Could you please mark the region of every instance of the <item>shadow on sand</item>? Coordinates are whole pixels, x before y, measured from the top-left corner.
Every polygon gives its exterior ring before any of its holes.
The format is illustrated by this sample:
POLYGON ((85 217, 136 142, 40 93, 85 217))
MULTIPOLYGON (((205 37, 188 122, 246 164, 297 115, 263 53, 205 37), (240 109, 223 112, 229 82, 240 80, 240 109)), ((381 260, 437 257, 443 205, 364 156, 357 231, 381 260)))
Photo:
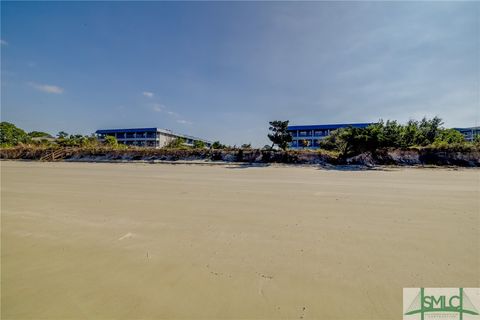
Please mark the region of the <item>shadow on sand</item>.
POLYGON ((271 163, 242 163, 240 164, 234 164, 227 166, 227 169, 240 169, 257 168, 270 167, 271 165, 271 163))
POLYGON ((335 171, 389 171, 390 169, 383 166, 376 166, 354 165, 342 165, 320 164, 294 164, 272 163, 244 163, 238 164, 231 164, 226 167, 229 169, 240 169, 261 168, 273 166, 281 167, 298 168, 314 168, 318 170, 335 171))

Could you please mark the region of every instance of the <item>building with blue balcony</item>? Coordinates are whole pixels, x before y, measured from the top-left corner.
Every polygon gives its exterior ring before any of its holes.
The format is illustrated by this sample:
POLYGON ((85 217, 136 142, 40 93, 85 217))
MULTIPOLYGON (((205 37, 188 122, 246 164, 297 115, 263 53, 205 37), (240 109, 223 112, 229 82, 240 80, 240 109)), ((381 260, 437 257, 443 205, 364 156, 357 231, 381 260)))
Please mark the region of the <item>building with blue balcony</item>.
POLYGON ((476 126, 478 127, 459 128, 453 128, 458 131, 464 135, 466 141, 470 141, 470 142, 474 140, 476 136, 480 136, 480 127, 476 126))
POLYGON ((185 141, 185 145, 192 147, 195 141, 203 141, 207 147, 211 147, 211 142, 207 140, 187 135, 175 133, 167 129, 153 128, 132 128, 130 129, 101 129, 96 131, 97 138, 101 141, 105 139, 106 136, 112 136, 116 138, 119 143, 131 146, 139 146, 156 148, 160 148, 165 146, 177 138, 183 138, 185 141))
POLYGON ((313 125, 307 125, 289 126, 288 130, 292 137, 292 141, 290 144, 290 149, 318 149, 320 146, 320 141, 330 135, 332 131, 342 128, 351 127, 360 128, 364 128, 374 123, 352 123, 348 124, 335 124, 313 125))

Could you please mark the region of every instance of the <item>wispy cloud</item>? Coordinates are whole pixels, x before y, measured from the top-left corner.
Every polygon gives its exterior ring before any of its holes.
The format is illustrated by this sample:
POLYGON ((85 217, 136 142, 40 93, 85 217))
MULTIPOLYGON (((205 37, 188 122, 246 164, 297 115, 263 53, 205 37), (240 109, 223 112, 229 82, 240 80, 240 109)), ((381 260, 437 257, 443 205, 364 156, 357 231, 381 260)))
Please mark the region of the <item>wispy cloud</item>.
POLYGON ((0 44, 6 46, 8 45, 8 42, 2 39, 0 39, 0 44))
POLYGON ((171 110, 170 108, 163 104, 155 102, 156 103, 149 103, 148 106, 152 111, 160 113, 161 112, 165 113, 169 116, 177 119, 176 122, 182 124, 192 124, 192 122, 185 120, 179 118, 182 118, 180 114, 171 110))
POLYGON ((154 94, 153 92, 145 91, 141 93, 143 94, 142 95, 149 98, 153 98, 154 94))
POLYGON ((36 83, 32 82, 29 82, 29 85, 38 90, 46 93, 55 94, 62 94, 64 91, 64 89, 60 87, 55 85, 41 84, 36 83))
POLYGON ((167 113, 168 115, 176 117, 180 115, 179 114, 175 112, 171 111, 167 111, 167 113))
POLYGON ((191 123, 193 122, 182 119, 180 119, 176 121, 178 122, 176 123, 188 125, 193 124, 191 123))
POLYGON ((158 112, 162 112, 165 108, 166 107, 159 103, 152 103, 150 106, 153 111, 158 112))

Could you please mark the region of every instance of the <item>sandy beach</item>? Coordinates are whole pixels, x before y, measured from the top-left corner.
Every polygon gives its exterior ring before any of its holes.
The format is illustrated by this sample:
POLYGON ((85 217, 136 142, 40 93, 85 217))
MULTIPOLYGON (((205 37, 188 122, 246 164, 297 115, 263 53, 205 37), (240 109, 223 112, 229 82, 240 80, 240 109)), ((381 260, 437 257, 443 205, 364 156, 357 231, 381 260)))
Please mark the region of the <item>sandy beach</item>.
POLYGON ((438 169, 398 168, 365 171, 325 170, 312 167, 252 167, 148 164, 1 162, 1 319, 154 319, 400 319, 402 312, 402 287, 480 287, 479 193, 480 169, 438 169))

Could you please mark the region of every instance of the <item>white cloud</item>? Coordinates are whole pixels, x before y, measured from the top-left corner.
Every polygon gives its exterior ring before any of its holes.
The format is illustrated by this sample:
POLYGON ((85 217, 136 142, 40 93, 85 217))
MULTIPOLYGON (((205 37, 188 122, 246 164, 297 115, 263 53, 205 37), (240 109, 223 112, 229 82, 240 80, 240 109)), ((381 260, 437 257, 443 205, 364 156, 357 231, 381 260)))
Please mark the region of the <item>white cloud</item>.
POLYGON ((180 119, 181 115, 178 113, 171 110, 170 109, 170 108, 163 104, 155 102, 156 103, 149 103, 148 106, 152 111, 157 112, 163 112, 172 117, 175 119, 177 119, 176 122, 182 124, 192 124, 192 122, 186 120, 180 119))
POLYGON ((151 103, 151 109, 156 112, 161 112, 163 111, 165 107, 161 104, 157 103, 153 103, 152 105, 151 103))
POLYGON ((8 42, 2 39, 0 39, 0 44, 2 45, 6 45, 4 46, 8 45, 8 42))
MULTIPOLYGON (((170 116, 175 118, 179 118, 180 116, 181 115, 169 109, 166 105, 159 103, 155 103, 157 102, 153 103, 149 103, 148 106, 152 111, 157 112, 163 112, 170 116)), ((186 124, 186 122, 178 122, 181 123, 186 124)))
POLYGON ((171 111, 167 111, 167 114, 171 116, 175 116, 175 117, 179 116, 179 114, 175 112, 171 111))
POLYGON ((155 95, 154 94, 153 92, 145 91, 141 93, 146 97, 151 98, 155 95))
POLYGON ((30 82, 29 85, 38 90, 44 92, 54 94, 62 94, 64 91, 64 89, 60 87, 55 85, 41 84, 30 82))

